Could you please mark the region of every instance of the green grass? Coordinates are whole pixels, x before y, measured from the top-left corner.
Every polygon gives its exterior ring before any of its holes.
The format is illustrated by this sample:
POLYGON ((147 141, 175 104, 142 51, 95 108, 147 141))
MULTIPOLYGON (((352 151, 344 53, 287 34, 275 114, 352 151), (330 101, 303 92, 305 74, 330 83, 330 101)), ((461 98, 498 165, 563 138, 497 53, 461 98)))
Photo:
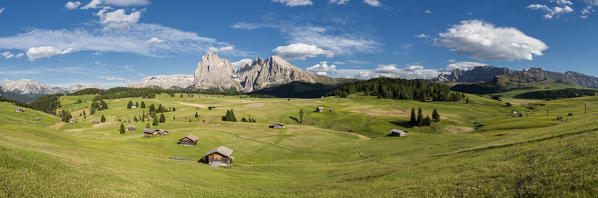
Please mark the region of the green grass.
POLYGON ((584 115, 584 105, 598 106, 598 97, 591 97, 539 102, 532 111, 526 108, 530 103, 539 101, 519 100, 511 107, 505 107, 504 103, 469 94, 470 104, 437 102, 400 101, 361 96, 345 98, 330 97, 313 99, 259 98, 241 98, 234 96, 196 95, 192 98, 171 97, 163 93, 154 99, 131 98, 108 100, 109 109, 84 117, 78 115, 85 109, 89 115, 89 103, 73 104, 79 99, 90 101, 93 95, 61 97, 62 108, 71 111, 79 123, 61 123, 57 117, 28 109, 23 113, 13 112, 17 108, 9 103, 0 103, 0 197, 294 197, 483 197, 538 196, 542 197, 591 196, 598 193, 598 168, 592 165, 598 162, 598 117, 593 107, 584 115), (142 130, 147 122, 127 122, 147 109, 125 109, 128 100, 177 108, 177 112, 165 113, 167 120, 155 128, 170 130, 170 136, 143 138, 142 130), (234 149, 234 163, 232 167, 214 168, 197 162, 208 150, 221 145, 234 149), (428 116, 435 108, 441 113, 442 121, 429 127, 411 127, 408 123, 410 109, 421 107, 428 116), (225 122, 219 120, 228 109, 234 109, 237 118, 253 116, 257 123, 225 122), (188 134, 199 136, 199 143, 192 147, 177 145, 178 139, 188 134), (118 119, 137 127, 137 131, 120 135, 118 119), (386 136, 393 127, 409 130, 409 136, 400 138, 386 136), (286 124, 286 129, 269 129, 268 125, 278 120, 286 124), (317 106, 336 109, 332 112, 313 113, 317 106), (106 123, 94 125, 90 122, 98 119, 104 114, 108 119, 106 123), (293 118, 298 118, 300 108, 305 112, 304 121, 301 125, 293 118), (512 117, 511 110, 524 111, 525 117, 512 117), (565 116, 567 121, 555 121, 556 116, 565 116), (206 106, 217 106, 215 111, 208 111, 206 106), (196 111, 201 117, 194 118, 196 111), (37 116, 41 121, 32 121, 37 116), (566 117, 569 112, 575 116, 566 117))

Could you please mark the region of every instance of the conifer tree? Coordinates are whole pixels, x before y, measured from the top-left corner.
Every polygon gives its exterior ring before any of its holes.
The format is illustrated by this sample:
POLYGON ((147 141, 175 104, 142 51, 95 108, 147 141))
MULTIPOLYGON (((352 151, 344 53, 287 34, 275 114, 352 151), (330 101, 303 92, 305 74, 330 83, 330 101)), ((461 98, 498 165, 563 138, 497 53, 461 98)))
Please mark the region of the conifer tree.
POLYGON ((299 114, 300 116, 299 123, 302 123, 303 122, 303 118, 304 114, 303 109, 300 109, 299 114))
POLYGON ((172 107, 172 112, 175 112, 176 110, 176 108, 174 107, 172 107))
POLYGON ((418 126, 422 126, 423 124, 423 118, 424 120, 421 107, 418 108, 417 120, 417 124, 418 126))
POLYGON ((145 128, 150 128, 150 124, 148 123, 147 123, 145 128))
POLYGON ((140 109, 141 108, 146 108, 146 106, 143 100, 141 103, 140 109))
POLYGON ((417 120, 415 112, 415 110, 416 109, 412 108, 410 120, 410 122, 412 125, 416 125, 417 124, 417 120))
POLYGON ((431 124, 431 120, 429 116, 426 116, 426 118, 424 118, 423 123, 424 126, 430 126, 431 124))
POLYGON ((125 128, 123 123, 121 123, 120 128, 120 134, 125 134, 125 128))
POLYGON ((139 107, 139 103, 137 102, 135 102, 135 106, 138 107, 139 107))
POLYGON ((152 123, 153 126, 157 126, 158 124, 158 120, 154 115, 152 123))
POLYGON ((134 122, 138 122, 138 120, 136 116, 134 116, 134 122))
POLYGON ((432 118, 434 121, 435 122, 439 122, 440 120, 440 116, 437 110, 435 109, 434 109, 432 114, 432 118))
POLYGON ((133 105, 132 101, 129 101, 127 105, 127 109, 131 109, 133 105))
POLYGON ((102 123, 106 122, 106 119, 104 115, 101 116, 101 121, 102 123))
POLYGON ((166 119, 163 113, 160 115, 160 117, 159 122, 162 123, 163 123, 167 120, 166 119))
POLYGON ((195 118, 199 118, 199 116, 197 112, 195 114, 195 118))

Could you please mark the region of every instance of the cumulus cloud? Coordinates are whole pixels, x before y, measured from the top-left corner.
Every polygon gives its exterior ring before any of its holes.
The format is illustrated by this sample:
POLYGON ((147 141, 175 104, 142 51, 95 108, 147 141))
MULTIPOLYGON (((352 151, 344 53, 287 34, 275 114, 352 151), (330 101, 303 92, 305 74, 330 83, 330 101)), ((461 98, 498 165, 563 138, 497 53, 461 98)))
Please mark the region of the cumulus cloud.
POLYGON ((5 8, 3 7, 4 8, 0 8, 0 14, 2 14, 4 12, 5 8))
POLYGON ((328 72, 335 71, 336 69, 336 65, 333 64, 329 65, 328 64, 326 61, 323 61, 318 64, 309 67, 305 70, 315 72, 320 75, 327 75, 328 72))
POLYGON ((552 19, 554 17, 559 15, 564 14, 570 13, 574 11, 571 7, 567 6, 561 7, 556 6, 552 8, 551 8, 546 5, 540 4, 532 4, 527 7, 529 9, 536 10, 540 10, 545 12, 544 18, 548 19, 552 19))
POLYGON ((445 72, 450 72, 456 69, 465 70, 470 70, 477 66, 486 66, 487 64, 475 62, 455 62, 446 66, 444 69, 445 72))
POLYGON ((302 43, 295 43, 287 46, 279 46, 273 50, 277 55, 282 57, 288 60, 303 60, 321 55, 324 55, 329 58, 334 56, 334 53, 330 51, 322 49, 315 45, 311 45, 302 43))
POLYGON ((72 48, 70 48, 62 50, 56 48, 52 46, 43 46, 39 47, 33 47, 28 49, 26 53, 29 58, 29 60, 33 61, 37 59, 44 58, 53 57, 51 56, 67 54, 74 52, 72 48))
POLYGON ((149 44, 158 44, 163 42, 165 41, 158 39, 160 38, 154 37, 153 37, 146 42, 149 44))
POLYGON ((81 9, 93 9, 98 8, 98 6, 103 2, 100 0, 92 0, 92 1, 85 5, 86 6, 81 7, 81 9))
POLYGON ((299 6, 304 6, 313 5, 313 2, 310 0, 272 0, 272 2, 275 2, 285 4, 285 5, 290 7, 299 6))
POLYGON ((345 4, 350 1, 348 0, 329 0, 329 3, 332 4, 344 5, 345 4))
POLYGON ((363 2, 371 6, 376 7, 382 6, 382 4, 378 1, 380 0, 363 0, 363 2))
POLYGON ((23 55, 24 57, 24 53, 13 54, 13 53, 9 51, 6 51, 1 54, 5 59, 17 58, 17 59, 22 57, 23 55))
POLYGON ((429 38, 429 35, 425 34, 419 34, 414 36, 417 38, 429 38))
POLYGON ((218 48, 214 47, 210 47, 209 50, 214 52, 218 52, 233 51, 234 49, 234 47, 232 46, 225 46, 223 47, 218 48))
POLYGON ((434 14, 434 12, 430 10, 425 10, 425 13, 428 14, 434 14))
MULTIPOLYGON (((222 47, 231 46, 231 44, 217 41, 214 39, 200 36, 192 32, 187 32, 155 24, 147 24, 140 23, 136 24, 131 24, 129 28, 122 30, 111 29, 105 30, 95 28, 89 29, 64 29, 56 30, 32 29, 27 32, 12 36, 0 37, 0 49, 26 50, 41 46, 51 46, 62 50, 71 48, 75 51, 85 51, 105 53, 106 52, 127 53, 131 53, 145 56, 156 57, 184 54, 199 54, 204 53, 211 47, 222 47), (147 42, 155 37, 165 41, 159 44, 147 42)), ((246 52, 235 51, 235 54, 243 55, 246 52)))
POLYGON ((74 2, 69 2, 71 1, 67 2, 65 5, 65 8, 69 10, 73 10, 77 8, 81 5, 81 2, 78 1, 74 2))
POLYGON ((110 12, 109 13, 107 8, 103 8, 105 9, 100 10, 96 15, 100 17, 100 23, 106 25, 106 28, 126 28, 130 26, 132 24, 134 24, 138 22, 141 16, 141 12, 140 11, 136 11, 129 14, 126 14, 125 10, 123 9, 118 9, 110 12))
POLYGON ((243 65, 246 64, 247 64, 251 65, 253 62, 253 60, 251 59, 244 59, 234 62, 230 63, 234 66, 232 67, 238 68, 243 65))
POLYGON ((522 32, 515 28, 509 27, 496 27, 492 24, 477 20, 463 21, 459 24, 454 25, 445 32, 439 34, 440 38, 436 39, 435 45, 446 47, 458 54, 467 56, 481 60, 496 60, 503 61, 526 60, 532 60, 534 55, 539 56, 543 55, 542 51, 546 50, 548 46, 538 39, 528 36, 522 32))

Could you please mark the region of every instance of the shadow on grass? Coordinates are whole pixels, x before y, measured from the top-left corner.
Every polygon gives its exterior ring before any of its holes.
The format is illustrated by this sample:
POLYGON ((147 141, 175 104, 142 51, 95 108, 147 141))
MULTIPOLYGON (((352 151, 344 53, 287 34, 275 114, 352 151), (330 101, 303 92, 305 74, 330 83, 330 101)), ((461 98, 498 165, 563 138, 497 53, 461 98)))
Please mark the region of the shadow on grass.
POLYGON ((412 128, 415 126, 408 121, 390 121, 390 123, 395 125, 398 126, 405 128, 412 128))
POLYGON ((291 116, 289 118, 297 122, 298 123, 300 123, 299 119, 295 117, 291 116))

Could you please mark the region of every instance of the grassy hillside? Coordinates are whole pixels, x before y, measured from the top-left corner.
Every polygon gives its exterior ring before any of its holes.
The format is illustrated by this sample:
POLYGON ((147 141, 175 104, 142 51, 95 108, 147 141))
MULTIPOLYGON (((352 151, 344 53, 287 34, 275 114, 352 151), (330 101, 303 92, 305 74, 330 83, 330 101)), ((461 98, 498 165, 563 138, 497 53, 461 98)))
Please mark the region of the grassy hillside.
POLYGON ((72 112, 79 123, 64 123, 54 116, 26 109, 24 113, 13 112, 17 108, 9 103, 0 103, 0 197, 17 197, 40 196, 63 197, 292 197, 300 196, 369 197, 395 196, 409 197, 552 196, 590 196, 598 193, 598 168, 590 165, 598 162, 598 110, 591 108, 584 115, 584 103, 591 107, 598 106, 598 96, 540 102, 531 100, 504 99, 513 103, 514 107, 505 107, 505 103, 469 94, 470 103, 456 102, 426 102, 380 99, 352 94, 347 98, 330 97, 313 99, 247 98, 232 96, 196 95, 192 97, 162 94, 153 99, 131 98, 108 100, 109 109, 97 112, 92 116, 79 116, 84 110, 89 113, 89 103, 75 104, 77 100, 89 101, 95 96, 89 95, 60 97, 62 108, 72 112), (128 101, 176 107, 177 111, 165 113, 167 121, 155 127, 171 131, 169 136, 143 138, 142 130, 148 122, 126 123, 137 126, 137 131, 119 135, 120 120, 127 122, 148 109, 125 109, 128 101), (234 163, 232 167, 214 168, 197 162, 208 150, 221 145, 234 149, 234 163), (440 112, 442 120, 429 127, 411 127, 408 123, 410 109, 421 107, 429 116, 434 108, 440 112), (227 109, 234 109, 237 119, 250 116, 256 119, 257 123, 225 122, 220 120, 227 109), (199 136, 199 143, 193 147, 178 146, 178 139, 188 134, 199 136), (386 136, 393 127, 408 130, 410 136, 398 138, 386 136), (269 129, 267 125, 280 120, 287 125, 287 129, 269 129), (313 113, 317 106, 335 109, 331 112, 313 113), (302 124, 297 122, 300 108, 306 113, 302 124), (108 122, 96 125, 90 122, 100 119, 104 114, 108 122), (524 113, 522 117, 513 117, 512 110, 524 113), (566 120, 557 122, 556 116, 565 116, 566 120), (217 106, 215 111, 208 111, 207 106, 217 106), (32 121, 37 116, 41 121, 32 121), (199 118, 193 117, 197 111, 199 118))

